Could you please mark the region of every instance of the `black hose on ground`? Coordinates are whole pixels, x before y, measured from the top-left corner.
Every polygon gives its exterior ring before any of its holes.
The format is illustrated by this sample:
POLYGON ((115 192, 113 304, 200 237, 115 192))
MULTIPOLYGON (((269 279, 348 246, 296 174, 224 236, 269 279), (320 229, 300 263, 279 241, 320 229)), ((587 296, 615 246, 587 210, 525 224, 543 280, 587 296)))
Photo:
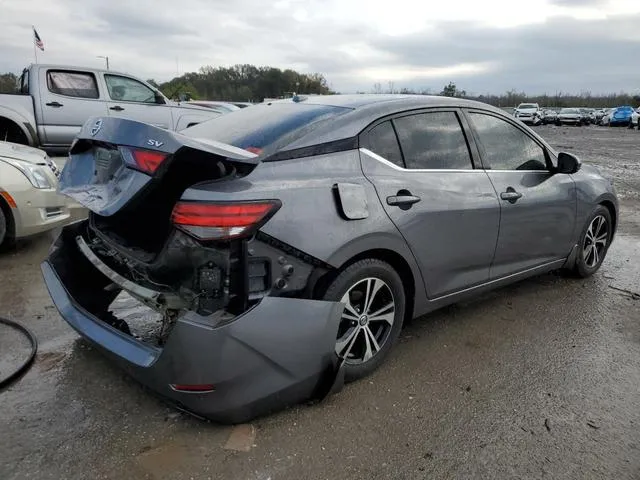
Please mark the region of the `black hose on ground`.
POLYGON ((16 322, 0 317, 0 324, 3 324, 15 329, 25 335, 31 343, 31 352, 27 360, 14 372, 5 378, 0 380, 0 392, 6 388, 22 376, 30 367, 35 359, 37 351, 37 340, 34 334, 27 328, 16 322))

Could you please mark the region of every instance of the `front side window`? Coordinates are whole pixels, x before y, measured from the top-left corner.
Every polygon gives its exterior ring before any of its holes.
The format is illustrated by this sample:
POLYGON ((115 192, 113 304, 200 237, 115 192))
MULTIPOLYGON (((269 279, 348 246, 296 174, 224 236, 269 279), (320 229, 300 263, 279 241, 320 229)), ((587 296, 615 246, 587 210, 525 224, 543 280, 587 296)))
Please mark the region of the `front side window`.
POLYGON ((150 88, 138 81, 127 77, 105 74, 105 79, 110 98, 115 101, 125 101, 147 103, 155 103, 155 92, 150 88))
POLYGON ((362 136, 360 146, 366 148, 382 157, 400 167, 404 167, 402 155, 394 129, 390 121, 386 121, 378 125, 362 136))
POLYGON ((49 70, 47 73, 47 85, 49 90, 53 93, 72 97, 94 99, 99 98, 99 94, 97 84, 95 77, 92 73, 49 70))
POLYGON ((455 112, 431 112, 401 117, 394 120, 405 162, 407 169, 472 169, 472 163, 466 140, 459 120, 455 112))
POLYGON ((504 120, 490 115, 479 113, 470 113, 469 118, 478 135, 479 142, 484 152, 485 167, 496 170, 546 170, 546 156, 543 148, 524 132, 504 120))

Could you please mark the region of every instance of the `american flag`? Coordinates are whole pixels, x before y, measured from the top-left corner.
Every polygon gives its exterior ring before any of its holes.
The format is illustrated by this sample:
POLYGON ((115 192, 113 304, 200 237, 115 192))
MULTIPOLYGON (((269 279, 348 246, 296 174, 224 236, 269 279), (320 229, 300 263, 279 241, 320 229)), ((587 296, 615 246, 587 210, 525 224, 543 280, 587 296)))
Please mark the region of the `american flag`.
POLYGON ((34 41, 36 46, 42 51, 44 51, 44 44, 42 40, 40 38, 35 28, 33 28, 34 36, 34 41))

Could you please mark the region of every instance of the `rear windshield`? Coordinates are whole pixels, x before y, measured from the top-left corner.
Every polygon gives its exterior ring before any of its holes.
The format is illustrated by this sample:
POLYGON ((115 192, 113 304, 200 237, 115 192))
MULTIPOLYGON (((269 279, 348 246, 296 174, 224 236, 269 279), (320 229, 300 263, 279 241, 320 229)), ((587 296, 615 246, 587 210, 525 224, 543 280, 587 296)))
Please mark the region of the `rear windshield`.
POLYGON ((352 109, 348 108, 313 104, 275 102, 255 105, 228 113, 186 129, 180 133, 193 138, 201 138, 220 142, 248 150, 263 156, 269 155, 284 147, 307 133, 321 122, 325 122, 352 109))
POLYGON ((522 109, 529 109, 536 108, 538 107, 534 104, 522 104, 517 108, 522 109))

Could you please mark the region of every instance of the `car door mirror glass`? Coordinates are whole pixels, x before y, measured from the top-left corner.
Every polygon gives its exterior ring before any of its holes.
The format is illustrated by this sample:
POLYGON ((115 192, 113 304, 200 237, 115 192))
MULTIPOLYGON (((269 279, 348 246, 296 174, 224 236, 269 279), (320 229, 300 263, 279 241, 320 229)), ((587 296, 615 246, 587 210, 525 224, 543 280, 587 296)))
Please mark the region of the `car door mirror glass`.
POLYGON ((561 152, 558 156, 558 161, 557 172, 567 174, 573 174, 580 170, 581 164, 580 160, 574 155, 566 152, 561 152))

